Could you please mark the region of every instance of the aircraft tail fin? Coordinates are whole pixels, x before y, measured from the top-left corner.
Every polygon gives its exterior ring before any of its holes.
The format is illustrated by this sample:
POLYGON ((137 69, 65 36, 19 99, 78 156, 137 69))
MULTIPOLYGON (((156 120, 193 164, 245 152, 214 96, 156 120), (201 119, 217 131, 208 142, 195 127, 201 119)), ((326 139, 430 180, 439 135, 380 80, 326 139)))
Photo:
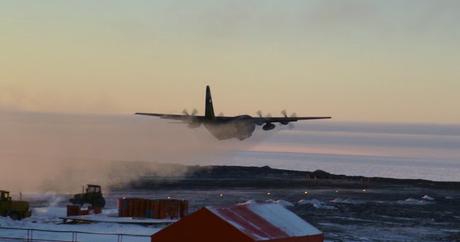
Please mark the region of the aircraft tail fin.
POLYGON ((205 108, 205 118, 211 120, 209 119, 214 119, 215 117, 213 105, 211 94, 211 91, 209 86, 206 86, 206 91, 205 108))

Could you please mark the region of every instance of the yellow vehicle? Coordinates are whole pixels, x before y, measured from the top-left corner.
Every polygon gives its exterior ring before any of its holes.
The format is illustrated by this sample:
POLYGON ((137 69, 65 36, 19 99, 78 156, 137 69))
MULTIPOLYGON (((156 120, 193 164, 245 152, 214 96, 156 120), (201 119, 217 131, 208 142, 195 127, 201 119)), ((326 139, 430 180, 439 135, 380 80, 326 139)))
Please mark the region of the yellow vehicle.
POLYGON ((0 190, 0 216, 6 217, 8 216, 11 218, 15 220, 19 220, 31 216, 31 213, 29 203, 25 201, 13 201, 9 194, 9 192, 0 190))

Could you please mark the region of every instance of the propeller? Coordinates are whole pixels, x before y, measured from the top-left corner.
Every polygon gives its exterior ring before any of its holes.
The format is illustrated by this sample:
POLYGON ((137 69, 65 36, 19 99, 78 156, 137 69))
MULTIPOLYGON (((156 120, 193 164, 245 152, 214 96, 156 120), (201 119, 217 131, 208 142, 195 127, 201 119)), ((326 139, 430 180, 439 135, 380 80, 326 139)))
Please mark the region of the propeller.
POLYGON ((200 122, 196 120, 196 117, 195 117, 198 112, 198 111, 195 107, 190 114, 185 108, 182 113, 189 118, 186 118, 188 119, 183 121, 186 123, 188 123, 188 127, 192 128, 196 128, 200 126, 201 124, 200 122))
MULTIPOLYGON (((282 110, 281 113, 284 117, 288 118, 288 115, 286 110, 282 110)), ((296 113, 292 113, 289 117, 295 118, 296 117, 296 113)))
POLYGON ((264 116, 262 111, 260 110, 259 109, 256 113, 259 118, 270 117, 271 117, 273 116, 269 113, 268 113, 264 116))
POLYGON ((185 108, 182 112, 184 115, 189 116, 190 116, 190 115, 186 109, 185 108))
POLYGON ((281 113, 283 116, 287 117, 287 111, 286 110, 282 110, 281 113))
POLYGON ((188 109, 185 109, 181 112, 185 115, 188 116, 195 116, 198 112, 198 111, 195 107, 192 111, 192 113, 190 113, 186 110, 188 109))
MULTIPOLYGON (((262 119, 263 117, 264 119, 263 112, 260 110, 258 110, 256 113, 258 117, 262 119)), ((255 124, 260 125, 264 124, 264 122, 259 121, 255 124)))
POLYGON ((192 111, 191 115, 194 116, 198 113, 198 111, 195 107, 192 111))
MULTIPOLYGON (((281 122, 281 124, 285 125, 289 125, 288 126, 289 129, 293 129, 294 128, 294 124, 290 122, 281 122)), ((281 113, 285 118, 288 118, 288 115, 286 110, 282 110, 281 113)), ((296 113, 292 113, 290 116, 291 118, 295 118, 296 117, 296 113)))

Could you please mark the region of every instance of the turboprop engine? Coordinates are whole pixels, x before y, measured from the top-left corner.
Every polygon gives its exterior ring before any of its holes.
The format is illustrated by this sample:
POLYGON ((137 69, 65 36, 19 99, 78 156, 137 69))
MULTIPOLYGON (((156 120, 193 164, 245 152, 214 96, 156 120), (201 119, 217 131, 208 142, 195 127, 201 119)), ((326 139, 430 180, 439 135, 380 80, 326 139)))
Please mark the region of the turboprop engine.
POLYGON ((262 128, 264 128, 262 129, 266 131, 274 129, 276 126, 274 124, 270 123, 266 123, 262 128))

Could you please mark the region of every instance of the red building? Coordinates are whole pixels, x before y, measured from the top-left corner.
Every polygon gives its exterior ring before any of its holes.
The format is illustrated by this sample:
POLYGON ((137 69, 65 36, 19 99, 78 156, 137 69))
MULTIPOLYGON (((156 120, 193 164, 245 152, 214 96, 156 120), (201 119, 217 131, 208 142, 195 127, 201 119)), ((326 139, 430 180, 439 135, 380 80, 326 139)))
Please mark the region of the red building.
POLYGON ((273 203, 245 203, 234 206, 221 208, 211 207, 205 207, 173 224, 158 232, 152 236, 152 242, 254 242, 258 241, 271 242, 323 242, 323 233, 281 205, 273 203))

